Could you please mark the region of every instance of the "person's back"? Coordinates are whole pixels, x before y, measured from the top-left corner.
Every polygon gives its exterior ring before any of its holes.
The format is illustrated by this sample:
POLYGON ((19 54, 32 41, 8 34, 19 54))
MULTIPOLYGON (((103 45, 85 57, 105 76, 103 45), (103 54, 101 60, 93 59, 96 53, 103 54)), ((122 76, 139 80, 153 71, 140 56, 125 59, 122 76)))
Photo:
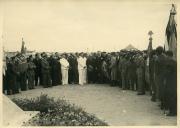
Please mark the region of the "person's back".
POLYGON ((177 62, 172 58, 172 54, 174 54, 170 51, 171 52, 167 52, 167 56, 169 57, 166 58, 165 69, 165 79, 164 96, 165 107, 169 109, 169 114, 167 115, 172 116, 173 116, 177 114, 177 62))
POLYGON ((138 92, 138 95, 144 95, 145 93, 145 81, 144 77, 145 79, 145 73, 144 71, 145 63, 144 59, 141 54, 138 58, 137 63, 137 81, 138 87, 137 85, 138 89, 137 88, 138 92))
POLYGON ((165 66, 164 66, 166 58, 164 54, 159 54, 161 55, 158 55, 156 62, 156 74, 159 75, 164 75, 165 66))

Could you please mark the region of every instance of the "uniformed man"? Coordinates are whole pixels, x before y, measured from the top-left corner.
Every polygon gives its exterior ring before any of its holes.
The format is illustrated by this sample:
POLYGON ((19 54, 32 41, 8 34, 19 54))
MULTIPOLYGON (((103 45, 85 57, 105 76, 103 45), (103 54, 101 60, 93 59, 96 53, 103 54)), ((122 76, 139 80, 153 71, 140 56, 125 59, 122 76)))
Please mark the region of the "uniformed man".
POLYGON ((88 56, 87 61, 87 71, 88 83, 94 83, 93 77, 94 73, 93 61, 93 57, 94 57, 92 54, 88 56))
POLYGON ((121 70, 122 68, 121 73, 122 87, 123 90, 127 89, 126 86, 127 82, 126 84, 126 74, 127 70, 126 61, 127 61, 125 55, 126 54, 124 54, 121 60, 121 66, 122 66, 121 70))
POLYGON ((17 61, 16 65, 17 63, 17 69, 19 73, 17 77, 17 85, 20 86, 21 90, 22 91, 26 91, 27 89, 27 72, 28 66, 27 59, 25 54, 18 53, 16 56, 17 61))
POLYGON ((34 63, 33 64, 33 59, 32 54, 30 57, 29 55, 28 62, 28 68, 27 72, 28 86, 29 89, 34 89, 35 83, 35 71, 34 71, 36 67, 34 63))
POLYGON ((14 78, 16 71, 15 73, 12 69, 12 65, 13 63, 12 62, 14 58, 12 57, 7 60, 10 60, 6 62, 7 66, 6 76, 6 80, 7 84, 6 83, 7 87, 7 95, 11 95, 12 93, 12 86, 15 82, 16 84, 16 78, 14 78))
POLYGON ((15 56, 11 58, 11 59, 7 64, 7 94, 10 95, 14 94, 19 93, 19 88, 17 84, 17 77, 19 74, 18 70, 17 69, 17 61, 15 56))
POLYGON ((122 88, 122 79, 121 75, 122 67, 122 55, 123 54, 119 53, 119 59, 117 63, 117 78, 119 87, 122 88))
POLYGON ((144 95, 145 93, 145 80, 144 82, 145 78, 144 79, 145 75, 144 68, 145 64, 143 56, 139 54, 138 58, 137 59, 137 85, 138 95, 144 95))
POLYGON ((163 98, 164 88, 164 83, 165 69, 165 65, 166 61, 165 63, 166 58, 163 52, 163 47, 160 46, 156 48, 157 58, 155 62, 155 73, 156 71, 155 75, 156 83, 155 81, 156 85, 156 96, 157 94, 156 99, 159 99, 157 100, 161 101, 161 106, 160 104, 161 109, 163 109, 164 103, 162 99, 163 98))
POLYGON ((116 79, 117 75, 117 63, 115 55, 115 53, 112 53, 111 59, 111 63, 110 67, 111 71, 111 86, 115 86, 116 84, 117 77, 116 79))
POLYGON ((50 72, 50 66, 47 60, 47 54, 46 53, 42 53, 41 56, 42 56, 41 61, 41 69, 42 83, 43 87, 46 88, 51 86, 50 83, 51 85, 50 72))
POLYGON ((129 81, 130 89, 132 90, 136 90, 136 83, 137 85, 136 81, 137 77, 136 79, 136 64, 133 58, 134 57, 131 57, 129 63, 130 63, 129 67, 128 71, 129 69, 129 73, 128 76, 129 74, 128 78, 129 76, 129 81))
POLYGON ((103 82, 102 80, 103 83, 108 83, 109 76, 108 71, 108 67, 105 57, 102 61, 102 70, 101 68, 102 74, 102 78, 103 82))
POLYGON ((72 84, 77 83, 78 76, 77 63, 77 59, 75 55, 71 54, 68 58, 69 66, 70 64, 68 75, 69 73, 69 83, 72 84))
POLYGON ((96 64, 96 74, 97 72, 96 79, 96 83, 97 83, 101 84, 102 82, 101 73, 102 59, 104 58, 101 57, 101 53, 99 50, 96 55, 95 66, 96 64))
POLYGON ((60 69, 60 63, 56 55, 54 54, 51 55, 50 65, 51 69, 50 68, 51 72, 50 75, 51 73, 51 77, 52 83, 51 81, 52 86, 54 86, 59 85, 61 80, 59 79, 61 78, 60 75, 61 74, 60 69))
POLYGON ((41 85, 42 81, 41 78, 42 80, 41 75, 41 57, 39 53, 36 53, 35 55, 35 59, 33 61, 36 67, 35 70, 35 86, 40 85, 41 85))
POLYGON ((130 89, 131 79, 131 69, 130 65, 131 67, 130 57, 130 53, 127 53, 126 58, 126 83, 125 81, 126 85, 126 89, 130 89))
POLYGON ((98 83, 98 79, 97 81, 99 75, 98 71, 98 67, 97 63, 98 65, 97 60, 97 54, 95 53, 93 53, 91 62, 92 68, 93 69, 92 72, 92 82, 94 83, 98 83))
POLYGON ((164 108, 169 110, 168 116, 173 116, 177 115, 177 63, 173 58, 173 52, 171 51, 167 51, 166 54, 167 56, 165 66, 165 82, 163 99, 164 104, 164 108))
POLYGON ((151 92, 152 96, 151 101, 155 102, 156 100, 156 91, 155 76, 155 61, 157 57, 156 52, 154 49, 150 54, 149 63, 149 76, 150 82, 151 92))

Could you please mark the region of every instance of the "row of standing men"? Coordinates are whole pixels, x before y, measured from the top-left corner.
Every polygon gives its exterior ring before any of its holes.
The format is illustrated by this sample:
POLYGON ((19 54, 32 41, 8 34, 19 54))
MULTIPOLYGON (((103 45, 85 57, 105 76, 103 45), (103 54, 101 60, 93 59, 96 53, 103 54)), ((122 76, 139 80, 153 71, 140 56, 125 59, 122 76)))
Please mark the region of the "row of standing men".
POLYGON ((59 53, 52 54, 49 58, 45 52, 41 53, 42 54, 37 53, 34 58, 32 55, 27 58, 23 57, 19 54, 11 58, 6 58, 3 75, 3 90, 8 94, 13 94, 19 92, 19 87, 23 92, 23 90, 32 89, 37 85, 41 85, 44 87, 50 87, 62 84, 62 85, 71 84, 78 84, 83 85, 87 83, 95 83, 102 84, 107 83, 113 86, 118 86, 125 90, 128 89, 133 90, 137 90, 137 95, 144 95, 147 89, 152 96, 152 101, 157 101, 158 99, 161 103, 160 108, 171 109, 171 113, 176 113, 176 101, 177 95, 176 88, 177 90, 176 75, 176 62, 172 58, 172 52, 163 52, 163 47, 158 47, 157 49, 152 51, 149 55, 145 52, 137 51, 126 51, 122 50, 119 52, 105 53, 107 52, 100 52, 88 54, 84 53, 67 54, 65 53, 60 55, 59 53))

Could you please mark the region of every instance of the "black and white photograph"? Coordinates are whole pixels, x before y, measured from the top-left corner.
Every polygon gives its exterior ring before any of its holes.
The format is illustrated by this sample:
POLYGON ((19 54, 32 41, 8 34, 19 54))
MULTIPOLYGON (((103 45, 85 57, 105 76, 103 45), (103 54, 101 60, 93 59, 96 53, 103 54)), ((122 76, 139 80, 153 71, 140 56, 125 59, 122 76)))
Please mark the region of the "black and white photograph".
POLYGON ((178 0, 139 0, 135 1, 131 0, 0 0, 0 43, 2 44, 1 59, 2 83, 1 98, 2 112, 1 114, 3 127, 9 126, 13 127, 40 126, 159 126, 173 126, 178 127, 179 122, 178 105, 177 62, 178 54, 177 49, 178 13, 178 0))

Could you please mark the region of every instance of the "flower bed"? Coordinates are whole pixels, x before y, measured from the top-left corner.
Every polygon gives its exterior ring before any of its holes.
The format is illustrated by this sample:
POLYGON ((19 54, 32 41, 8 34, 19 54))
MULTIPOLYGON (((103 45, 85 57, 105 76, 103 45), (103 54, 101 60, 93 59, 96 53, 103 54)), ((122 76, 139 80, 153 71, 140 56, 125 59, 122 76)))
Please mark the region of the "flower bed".
POLYGON ((39 111, 41 112, 27 122, 24 123, 25 126, 107 126, 108 124, 103 121, 102 121, 93 115, 90 114, 84 111, 83 110, 83 109, 74 105, 72 105, 66 102, 65 100, 61 99, 55 100, 52 98, 51 98, 44 94, 41 94, 41 96, 36 98, 30 99, 12 99, 17 105, 25 111, 39 111))

